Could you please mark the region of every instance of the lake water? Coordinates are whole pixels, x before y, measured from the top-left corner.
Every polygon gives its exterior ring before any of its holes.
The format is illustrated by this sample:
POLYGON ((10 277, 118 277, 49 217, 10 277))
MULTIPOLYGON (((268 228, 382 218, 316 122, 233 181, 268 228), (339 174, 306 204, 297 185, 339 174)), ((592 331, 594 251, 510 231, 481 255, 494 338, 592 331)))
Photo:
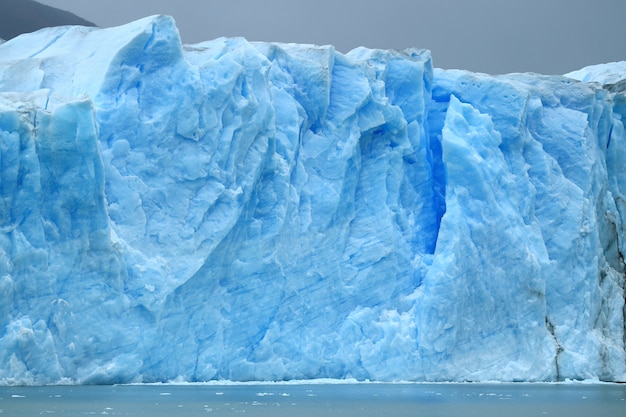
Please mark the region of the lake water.
POLYGON ((585 384, 579 383, 557 384, 372 384, 332 384, 206 385, 153 385, 0 387, 0 413, 11 417, 48 415, 55 416, 80 416, 99 415, 153 417, 236 416, 272 416, 313 417, 331 416, 388 417, 419 416, 431 417, 500 416, 619 417, 626 417, 626 384, 585 384))

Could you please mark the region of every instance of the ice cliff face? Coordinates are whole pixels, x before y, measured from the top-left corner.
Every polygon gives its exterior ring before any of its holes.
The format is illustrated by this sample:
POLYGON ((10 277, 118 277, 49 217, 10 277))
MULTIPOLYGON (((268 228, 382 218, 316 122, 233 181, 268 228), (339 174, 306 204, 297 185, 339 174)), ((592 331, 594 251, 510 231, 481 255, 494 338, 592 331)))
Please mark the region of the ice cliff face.
POLYGON ((626 73, 619 64, 583 69, 567 78, 524 74, 498 76, 432 69, 429 52, 356 49, 344 55, 329 47, 249 43, 243 39, 221 39, 183 47, 171 18, 155 16, 113 29, 71 27, 47 29, 0 44, 0 379, 1 383, 107 383, 173 380, 274 380, 330 377, 381 380, 556 380, 568 378, 626 380, 624 278, 626 192, 625 96, 619 85, 626 73))

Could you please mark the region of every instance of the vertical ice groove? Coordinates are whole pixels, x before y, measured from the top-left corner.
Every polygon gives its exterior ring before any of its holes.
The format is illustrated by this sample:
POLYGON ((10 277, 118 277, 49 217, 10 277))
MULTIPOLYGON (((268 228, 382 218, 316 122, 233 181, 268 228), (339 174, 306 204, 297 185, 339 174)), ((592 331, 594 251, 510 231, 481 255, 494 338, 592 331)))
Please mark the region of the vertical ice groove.
POLYGON ((563 352, 563 348, 560 344, 558 340, 554 330, 554 326, 547 316, 545 320, 546 327, 548 331, 553 338, 557 348, 555 354, 554 358, 555 378, 556 381, 562 381, 561 374, 559 368, 559 355, 563 352))

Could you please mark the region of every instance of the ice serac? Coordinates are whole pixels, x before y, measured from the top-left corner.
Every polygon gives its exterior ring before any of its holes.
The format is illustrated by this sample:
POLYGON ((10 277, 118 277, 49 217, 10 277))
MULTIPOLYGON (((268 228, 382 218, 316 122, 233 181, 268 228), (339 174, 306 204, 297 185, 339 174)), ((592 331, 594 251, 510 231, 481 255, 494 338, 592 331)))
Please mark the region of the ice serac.
POLYGON ((183 46, 172 18, 156 16, 111 29, 64 27, 23 35, 0 45, 0 381, 5 384, 81 383, 336 378, 443 381, 496 380, 626 379, 624 281, 626 160, 624 72, 622 64, 608 64, 560 77, 520 74, 499 76, 433 69, 429 52, 356 49, 344 55, 330 46, 260 43, 225 38, 183 46))
POLYGON ((433 110, 430 114, 431 126, 444 126, 432 131, 442 148, 442 159, 446 176, 446 212, 442 219, 434 261, 422 290, 423 304, 436 300, 433 312, 420 315, 424 350, 439 360, 438 342, 456 343, 451 357, 459 361, 454 374, 443 378, 475 378, 491 365, 500 372, 540 379, 583 378, 617 379, 624 369, 623 338, 623 270, 620 245, 624 230, 615 204, 622 192, 611 185, 614 176, 623 176, 621 169, 607 165, 618 160, 609 158, 611 141, 624 138, 620 116, 614 113, 610 94, 598 87, 562 78, 522 74, 494 77, 457 71, 436 71, 433 92, 433 110), (472 351, 479 342, 493 353, 480 365, 472 351), (429 326, 427 322, 438 322, 440 326, 429 326))

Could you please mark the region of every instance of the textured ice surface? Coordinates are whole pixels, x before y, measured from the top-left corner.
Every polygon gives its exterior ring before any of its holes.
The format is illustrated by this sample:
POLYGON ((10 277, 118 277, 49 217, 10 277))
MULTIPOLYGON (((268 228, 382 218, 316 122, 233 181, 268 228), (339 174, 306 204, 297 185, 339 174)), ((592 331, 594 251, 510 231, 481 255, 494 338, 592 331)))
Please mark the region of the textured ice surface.
POLYGON ((625 379, 624 274, 626 191, 625 96, 617 86, 624 77, 624 63, 584 69, 568 78, 523 74, 498 76, 432 69, 429 51, 382 51, 359 48, 344 55, 327 46, 251 43, 238 37, 182 46, 172 18, 157 16, 112 29, 70 27, 47 29, 0 44, 0 382, 38 384, 55 382, 102 383, 180 380, 274 380, 328 378, 387 380, 490 380, 625 379))

